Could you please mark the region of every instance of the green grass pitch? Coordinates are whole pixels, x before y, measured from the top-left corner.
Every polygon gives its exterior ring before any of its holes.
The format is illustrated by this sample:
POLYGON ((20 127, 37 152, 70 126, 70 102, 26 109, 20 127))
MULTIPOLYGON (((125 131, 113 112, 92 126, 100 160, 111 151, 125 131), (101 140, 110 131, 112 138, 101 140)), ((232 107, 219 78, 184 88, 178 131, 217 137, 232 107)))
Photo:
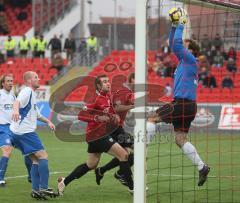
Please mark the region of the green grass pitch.
MULTIPOLYGON (((171 135, 168 135, 159 137, 150 145, 148 150, 147 179, 149 190, 147 193, 147 202, 153 203, 158 202, 168 203, 191 202, 240 202, 240 136, 232 135, 207 135, 199 134, 191 136, 191 140, 196 146, 200 155, 210 165, 211 170, 207 184, 202 187, 197 187, 198 173, 194 167, 192 167, 190 161, 183 156, 180 151, 171 140, 171 135)), ((82 178, 73 182, 66 188, 64 196, 49 201, 51 202, 72 202, 95 203, 131 203, 133 197, 128 193, 127 188, 121 185, 118 181, 113 178, 114 170, 105 175, 100 186, 96 185, 94 173, 91 172, 82 178)), ((56 188, 56 181, 58 176, 65 176, 86 159, 86 143, 65 143, 60 141, 47 131, 40 131, 39 134, 46 148, 49 155, 49 165, 51 174, 50 179, 50 187, 56 188)), ((31 185, 27 181, 25 168, 23 163, 23 159, 18 150, 15 150, 11 158, 6 176, 7 186, 4 188, 0 188, 0 203, 38 202, 30 198, 31 185)), ((102 165, 112 158, 104 154, 100 163, 102 165)))

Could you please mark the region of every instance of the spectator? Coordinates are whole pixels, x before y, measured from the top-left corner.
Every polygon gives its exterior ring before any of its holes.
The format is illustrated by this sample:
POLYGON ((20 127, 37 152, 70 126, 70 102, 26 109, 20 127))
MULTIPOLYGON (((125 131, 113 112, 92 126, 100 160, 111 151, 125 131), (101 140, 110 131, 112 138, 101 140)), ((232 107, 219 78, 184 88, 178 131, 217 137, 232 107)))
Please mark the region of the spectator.
POLYGON ((58 70, 58 74, 64 67, 64 61, 61 55, 61 53, 56 53, 55 55, 54 53, 54 58, 52 60, 52 68, 56 68, 58 70))
POLYGON ((222 88, 227 88, 232 89, 233 87, 233 81, 228 74, 227 77, 226 75, 222 82, 222 88))
POLYGON ((237 70, 236 63, 234 60, 235 59, 229 58, 228 62, 227 63, 227 67, 226 67, 229 72, 236 73, 237 70))
POLYGON ((38 46, 39 37, 37 33, 35 33, 35 35, 31 38, 30 43, 32 54, 32 56, 33 58, 38 56, 37 46, 38 46))
POLYGON ((169 46, 168 41, 167 41, 164 46, 162 46, 161 50, 162 48, 163 57, 165 57, 165 56, 170 54, 171 52, 171 50, 169 46))
POLYGON ((96 63, 97 57, 98 42, 97 38, 93 32, 90 37, 87 40, 87 46, 89 57, 89 65, 92 65, 95 61, 96 63))
POLYGON ((222 56, 220 51, 219 50, 216 52, 216 56, 214 56, 213 61, 213 65, 217 67, 222 67, 224 63, 224 57, 222 56))
POLYGON ((147 64, 148 70, 148 74, 150 74, 154 73, 154 67, 152 62, 151 64, 148 60, 147 64))
POLYGON ((227 54, 227 60, 230 58, 232 58, 235 62, 237 58, 237 54, 234 48, 235 47, 230 47, 230 48, 227 54))
POLYGON ((212 44, 211 45, 211 40, 209 40, 208 34, 204 34, 203 38, 201 42, 201 47, 203 52, 205 53, 211 50, 212 44))
POLYGON ((7 57, 14 57, 15 53, 14 54, 16 43, 16 42, 14 39, 13 40, 11 36, 8 36, 8 38, 5 42, 4 44, 7 55, 7 57))
POLYGON ((5 61, 4 55, 0 50, 0 64, 3 64, 5 61))
POLYGON ((168 77, 173 77, 173 74, 175 70, 176 66, 175 61, 174 63, 173 57, 169 54, 170 55, 166 55, 164 58, 163 63, 166 68, 165 69, 165 76, 168 77))
POLYGON ((169 83, 167 83, 165 87, 164 92, 166 97, 171 97, 173 93, 173 90, 169 83))
POLYGON ((205 79, 208 75, 208 71, 206 67, 202 67, 198 75, 199 81, 198 82, 202 84, 205 79))
POLYGON ((221 50, 219 49, 223 46, 223 42, 218 32, 213 40, 213 46, 214 46, 216 50, 221 50))
POLYGON ((228 57, 226 51, 225 52, 224 47, 221 47, 220 51, 222 56, 224 57, 224 60, 228 60, 228 57))
POLYGON ((215 77, 208 72, 208 73, 207 77, 203 80, 203 87, 212 88, 216 88, 217 86, 215 77))
POLYGON ((197 38, 195 34, 194 33, 191 35, 191 39, 194 39, 192 40, 197 41, 197 38))
POLYGON ((28 53, 29 47, 30 49, 30 44, 28 40, 27 40, 25 35, 23 35, 21 40, 20 40, 18 45, 20 50, 20 53, 21 57, 25 57, 26 58, 28 53))
POLYGON ((70 32, 69 37, 65 40, 64 47, 65 52, 66 50, 67 56, 67 60, 69 61, 73 59, 73 55, 76 49, 76 46, 75 41, 72 37, 72 35, 70 32))
POLYGON ((164 62, 159 59, 157 59, 153 66, 153 70, 157 73, 158 76, 162 77, 166 77, 166 68, 163 63, 164 62))
POLYGON ((163 61, 164 57, 162 52, 163 51, 159 50, 157 52, 156 51, 155 60, 159 59, 159 60, 163 61))
POLYGON ((9 30, 6 17, 4 12, 0 12, 0 34, 1 34, 5 35, 9 33, 9 30))
POLYGON ((198 64, 200 71, 204 66, 207 70, 208 72, 210 70, 210 66, 211 66, 206 56, 204 55, 200 55, 198 58, 198 64))
POLYGON ((54 36, 49 42, 47 46, 48 50, 51 45, 51 57, 52 59, 56 56, 54 55, 57 54, 61 52, 62 50, 62 45, 60 40, 57 36, 56 33, 54 36))
POLYGON ((0 12, 4 12, 5 11, 4 0, 0 0, 0 12))
POLYGON ((47 41, 45 40, 43 35, 40 35, 40 38, 37 43, 37 55, 38 57, 42 57, 45 58, 45 53, 47 45, 47 41))

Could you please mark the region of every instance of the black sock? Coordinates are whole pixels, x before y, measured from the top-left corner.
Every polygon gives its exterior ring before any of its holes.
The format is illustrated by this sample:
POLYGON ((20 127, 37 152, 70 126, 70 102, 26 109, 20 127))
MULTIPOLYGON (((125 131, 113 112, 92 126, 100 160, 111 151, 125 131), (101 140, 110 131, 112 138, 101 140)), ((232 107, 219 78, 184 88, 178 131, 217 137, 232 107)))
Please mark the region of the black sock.
POLYGON ((119 162, 120 168, 119 173, 123 175, 125 178, 128 184, 129 189, 133 189, 133 182, 131 169, 128 161, 121 161, 119 162))
POLYGON ((102 175, 107 171, 112 169, 118 166, 119 166, 119 160, 117 158, 113 158, 112 160, 105 165, 101 167, 100 168, 100 172, 102 175))
MULTIPOLYGON (((129 164, 130 168, 134 165, 134 154, 132 153, 130 153, 128 159, 129 164)), ((124 175, 120 173, 122 172, 119 170, 117 172, 119 175, 124 175)))
POLYGON ((89 171, 92 169, 89 169, 89 168, 85 162, 84 164, 82 164, 78 166, 65 178, 64 183, 66 186, 75 179, 78 179, 84 175, 89 171))
POLYGON ((130 152, 128 160, 130 166, 131 168, 134 164, 134 155, 135 154, 131 153, 130 152))

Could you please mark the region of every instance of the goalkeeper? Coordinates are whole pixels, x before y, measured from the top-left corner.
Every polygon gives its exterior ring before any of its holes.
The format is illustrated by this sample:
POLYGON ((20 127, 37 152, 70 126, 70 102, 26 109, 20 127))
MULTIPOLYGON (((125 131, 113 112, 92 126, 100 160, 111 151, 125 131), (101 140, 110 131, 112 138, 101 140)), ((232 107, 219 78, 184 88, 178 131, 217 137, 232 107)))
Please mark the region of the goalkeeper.
POLYGON ((198 79, 197 72, 197 62, 196 57, 198 56, 200 49, 197 43, 190 39, 184 40, 182 39, 183 35, 184 26, 187 22, 187 15, 184 10, 179 8, 180 9, 171 9, 169 13, 170 17, 172 21, 172 27, 170 32, 169 41, 170 47, 171 49, 177 57, 179 61, 177 68, 174 74, 174 100, 172 103, 164 105, 156 111, 161 121, 168 123, 172 123, 174 127, 176 144, 180 147, 185 155, 191 160, 193 164, 197 166, 199 171, 199 177, 198 186, 202 186, 205 182, 210 169, 201 159, 197 152, 195 147, 187 140, 187 135, 192 121, 194 120, 197 109, 196 98, 197 83, 198 79), (179 16, 178 20, 174 22, 173 17, 176 17, 176 13, 179 16))

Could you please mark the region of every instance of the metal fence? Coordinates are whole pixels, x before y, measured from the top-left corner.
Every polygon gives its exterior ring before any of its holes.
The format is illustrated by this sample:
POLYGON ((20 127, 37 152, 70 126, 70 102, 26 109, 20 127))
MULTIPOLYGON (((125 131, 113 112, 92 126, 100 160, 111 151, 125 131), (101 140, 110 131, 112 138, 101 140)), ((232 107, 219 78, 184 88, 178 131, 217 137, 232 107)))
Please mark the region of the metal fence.
POLYGON ((50 28, 51 25, 55 24, 58 20, 59 18, 63 18, 66 12, 71 10, 70 9, 78 2, 75 0, 32 0, 32 23, 35 29, 35 32, 40 33, 41 33, 45 30, 50 28))

